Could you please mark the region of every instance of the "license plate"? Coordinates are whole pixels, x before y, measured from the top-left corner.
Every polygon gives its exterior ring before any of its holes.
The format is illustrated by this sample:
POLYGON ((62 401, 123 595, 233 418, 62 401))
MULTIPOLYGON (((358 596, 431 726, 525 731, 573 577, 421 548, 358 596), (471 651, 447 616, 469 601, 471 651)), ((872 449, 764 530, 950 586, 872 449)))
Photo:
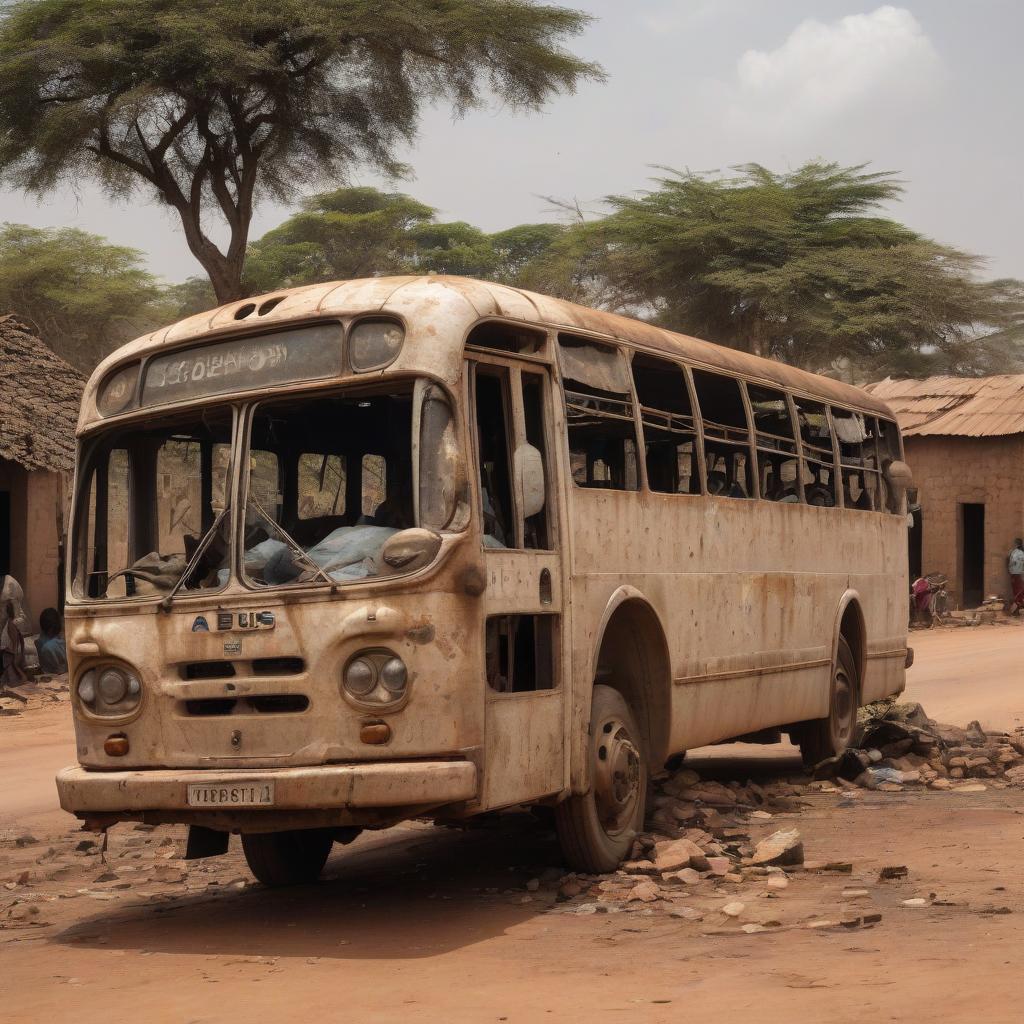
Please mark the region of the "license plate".
POLYGON ((188 806, 200 807, 213 806, 272 806, 274 802, 274 782, 265 782, 261 783, 241 783, 216 785, 198 784, 188 784, 187 799, 188 806))

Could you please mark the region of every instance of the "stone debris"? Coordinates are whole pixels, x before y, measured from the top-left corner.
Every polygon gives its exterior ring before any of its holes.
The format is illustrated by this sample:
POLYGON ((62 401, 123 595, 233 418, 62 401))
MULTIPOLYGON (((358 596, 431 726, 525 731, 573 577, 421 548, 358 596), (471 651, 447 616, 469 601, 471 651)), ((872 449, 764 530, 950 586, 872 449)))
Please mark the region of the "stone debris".
POLYGON ((838 757, 828 759, 815 767, 813 773, 818 783, 833 780, 843 788, 854 787, 885 793, 903 792, 907 787, 921 787, 967 794, 985 791, 988 785, 1024 787, 1024 729, 1012 733, 986 732, 977 721, 963 728, 941 724, 929 718, 920 704, 884 701, 861 710, 858 744, 838 757))
POLYGON ((751 862, 755 865, 793 865, 802 864, 804 860, 804 850, 800 833, 795 830, 782 830, 774 833, 756 845, 751 862))

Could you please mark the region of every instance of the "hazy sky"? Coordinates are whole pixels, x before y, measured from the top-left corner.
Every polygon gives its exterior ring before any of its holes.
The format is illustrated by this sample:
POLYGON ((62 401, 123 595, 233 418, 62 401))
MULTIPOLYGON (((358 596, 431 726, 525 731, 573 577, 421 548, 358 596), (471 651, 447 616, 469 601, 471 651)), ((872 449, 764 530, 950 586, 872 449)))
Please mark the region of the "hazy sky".
MULTIPOLYGON (((492 108, 454 122, 446 109, 426 113, 418 143, 406 156, 416 176, 396 186, 439 208, 444 219, 467 220, 489 230, 553 217, 541 196, 573 198, 594 209, 603 195, 643 189, 656 164, 705 171, 751 160, 782 170, 816 157, 901 172, 908 193, 893 213, 918 231, 988 257, 990 275, 1024 277, 1024 199, 1020 56, 1024 32, 1024 6, 1017 0, 923 0, 885 6, 846 0, 565 0, 594 14, 596 21, 572 48, 605 66, 607 84, 585 84, 578 94, 557 99, 541 114, 518 115, 492 108)), ((38 202, 15 193, 0 193, 0 220, 81 227, 145 251, 152 270, 172 281, 200 272, 171 216, 139 195, 129 204, 111 204, 89 186, 38 202)), ((281 221, 288 209, 263 205, 252 237, 281 221)), ((354 183, 380 184, 373 176, 355 171, 354 183)))

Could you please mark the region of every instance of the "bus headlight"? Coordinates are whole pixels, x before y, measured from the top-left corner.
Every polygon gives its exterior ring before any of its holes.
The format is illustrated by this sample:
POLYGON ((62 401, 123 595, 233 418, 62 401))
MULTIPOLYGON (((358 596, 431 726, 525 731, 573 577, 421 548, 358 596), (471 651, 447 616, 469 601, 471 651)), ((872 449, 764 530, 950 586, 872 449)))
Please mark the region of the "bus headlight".
POLYGON ((381 649, 361 651, 349 661, 343 672, 343 686, 348 695, 363 703, 387 704, 397 701, 405 695, 408 682, 408 670, 403 660, 391 651, 381 649))
POLYGON ((109 666, 105 667, 89 669, 80 678, 77 685, 77 694, 80 701, 91 714, 103 717, 119 717, 132 713, 137 707, 141 699, 142 690, 140 680, 132 671, 121 667, 109 666))
POLYGON ((95 670, 90 670, 80 678, 77 689, 79 699, 86 705, 91 705, 94 701, 96 697, 96 674, 95 670))
POLYGON ((345 672, 345 687, 352 694, 359 697, 364 697, 371 693, 376 686, 377 678, 376 666, 367 658, 360 657, 350 662, 345 672))
POLYGON ((407 682, 408 673, 404 662, 396 656, 391 658, 383 664, 380 670, 380 681, 388 692, 396 696, 400 695, 404 692, 407 682))

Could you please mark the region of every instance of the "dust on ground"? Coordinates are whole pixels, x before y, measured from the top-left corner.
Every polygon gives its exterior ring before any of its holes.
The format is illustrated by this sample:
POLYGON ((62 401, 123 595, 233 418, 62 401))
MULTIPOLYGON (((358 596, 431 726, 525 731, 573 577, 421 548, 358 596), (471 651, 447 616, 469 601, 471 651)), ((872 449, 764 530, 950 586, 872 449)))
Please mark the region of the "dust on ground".
MULTIPOLYGON (((16 1021, 204 1021, 326 1019, 385 1021, 574 1021, 601 1014, 647 1022, 713 1014, 721 1021, 752 1013, 762 1022, 815 1016, 829 1021, 898 1020, 940 1014, 946 1020, 1019 1021, 1019 951, 1024 948, 1024 791, 1006 777, 1017 763, 997 767, 1000 748, 1015 750, 1011 721, 999 742, 981 743, 991 775, 967 756, 940 775, 923 754, 894 754, 924 761, 891 770, 920 774, 891 792, 865 788, 835 773, 813 781, 787 749, 717 748, 687 760, 675 794, 651 810, 671 812, 665 829, 641 840, 634 862, 613 876, 566 878, 551 831, 530 815, 505 815, 463 832, 412 824, 337 847, 320 885, 269 892, 251 881, 235 839, 227 857, 184 863, 184 829, 112 828, 106 848, 53 808, 52 777, 42 767, 74 760, 66 706, 45 706, 0 724, 8 789, 0 802, 0 905, 5 1019, 16 1021), (752 863, 760 842, 796 829, 803 847, 803 863, 752 863), (659 851, 677 859, 657 870, 658 845, 685 840, 701 848, 659 851), (935 789, 920 771, 924 765, 955 788, 935 789), (704 877, 662 878, 688 870, 704 877)), ((986 630, 1000 658, 1019 654, 1021 633, 986 630)), ((985 701, 983 654, 976 656, 970 686, 985 701)), ((911 693, 939 718, 924 682, 911 678, 911 693)), ((920 670, 937 638, 915 636, 920 670)))

